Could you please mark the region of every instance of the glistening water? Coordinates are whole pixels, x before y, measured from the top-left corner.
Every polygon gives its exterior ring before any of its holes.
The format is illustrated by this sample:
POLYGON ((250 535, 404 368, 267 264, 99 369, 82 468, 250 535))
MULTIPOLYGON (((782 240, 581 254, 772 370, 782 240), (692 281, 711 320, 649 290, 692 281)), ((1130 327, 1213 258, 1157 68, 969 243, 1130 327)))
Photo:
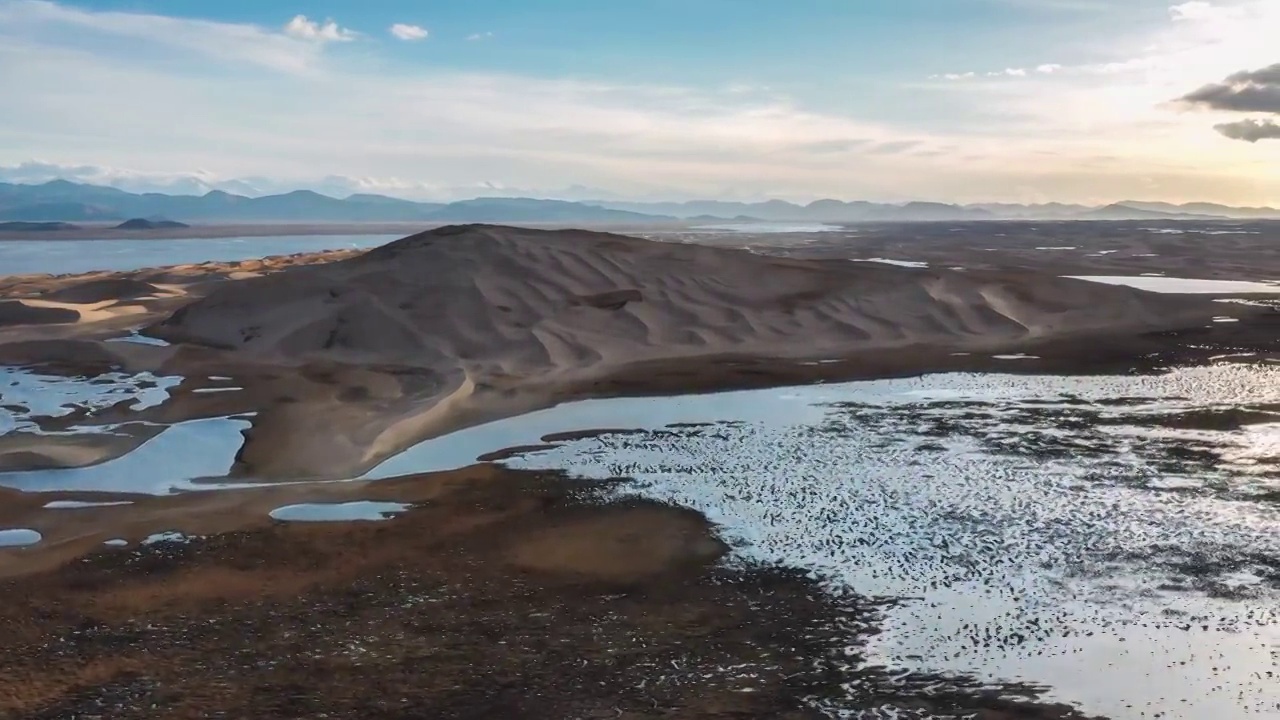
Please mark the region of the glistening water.
MULTIPOLYGON (((600 435, 511 462, 520 467, 561 468, 585 477, 635 477, 618 491, 703 510, 733 543, 736 561, 805 568, 835 592, 892 599, 881 630, 864 649, 869 662, 907 671, 1044 687, 1045 697, 1113 718, 1277 716, 1280 704, 1280 373, 1269 368, 1220 366, 1155 377, 1090 378, 951 375, 755 393, 755 420, 600 435)), ((716 396, 706 396, 707 416, 715 415, 716 396)))
MULTIPOLYGON (((1044 697, 1112 718, 1270 717, 1280 710, 1280 366, 1225 364, 1152 376, 1079 377, 963 374, 678 397, 604 400, 576 403, 477 427, 421 444, 373 470, 371 477, 454 468, 496 449, 538 443, 546 434, 608 427, 617 431, 551 442, 551 447, 506 461, 516 467, 561 469, 588 478, 628 478, 611 491, 692 507, 707 514, 733 546, 732 562, 804 568, 831 592, 887 600, 879 635, 849 637, 851 667, 876 663, 906 677, 937 676, 939 686, 976 680, 996 687, 1015 682, 1043 689, 1044 697)), ((238 447, 238 432, 191 423, 173 426, 129 455, 96 468, 0 474, 0 484, 28 488, 158 489, 183 486, 188 478, 225 472, 238 447), (187 456, 176 456, 163 438, 179 428, 187 456)), ((887 707, 877 717, 922 717, 916 709, 887 707)), ((347 508, 310 506, 301 512, 352 516, 347 508)))
POLYGON ((0 275, 83 273, 93 271, 124 271, 163 266, 211 262, 226 262, 259 259, 264 256, 356 248, 367 249, 396 240, 400 235, 302 235, 298 236, 155 239, 118 239, 6 241, 0 244, 0 275))

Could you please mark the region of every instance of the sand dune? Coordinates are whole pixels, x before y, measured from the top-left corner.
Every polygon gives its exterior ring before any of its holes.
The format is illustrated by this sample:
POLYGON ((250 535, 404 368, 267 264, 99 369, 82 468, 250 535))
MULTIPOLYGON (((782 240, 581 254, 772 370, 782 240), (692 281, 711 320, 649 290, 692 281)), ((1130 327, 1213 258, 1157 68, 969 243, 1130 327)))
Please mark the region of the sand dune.
POLYGON ((331 386, 263 408, 239 458, 241 473, 273 477, 357 472, 427 437, 461 426, 602 392, 602 385, 657 363, 699 364, 714 358, 734 357, 792 362, 902 351, 1002 350, 1075 335, 1137 333, 1203 324, 1216 310, 1203 298, 1159 296, 1125 288, 1032 274, 927 270, 833 260, 801 260, 764 256, 738 250, 659 242, 584 231, 545 231, 489 226, 455 226, 422 233, 346 260, 222 284, 144 332, 173 342, 209 346, 252 366, 326 367, 331 386), (397 387, 376 389, 351 374, 385 371, 397 387))
POLYGON ((222 347, 262 360, 392 364, 441 370, 460 369, 472 377, 595 372, 643 360, 728 353, 800 358, 908 345, 992 343, 1101 330, 1150 330, 1204 315, 1204 302, 1155 296, 1129 289, 1037 275, 925 270, 839 261, 791 260, 728 249, 647 241, 601 233, 544 231, 488 226, 446 227, 400 240, 355 258, 223 286, 148 330, 163 339, 222 347))

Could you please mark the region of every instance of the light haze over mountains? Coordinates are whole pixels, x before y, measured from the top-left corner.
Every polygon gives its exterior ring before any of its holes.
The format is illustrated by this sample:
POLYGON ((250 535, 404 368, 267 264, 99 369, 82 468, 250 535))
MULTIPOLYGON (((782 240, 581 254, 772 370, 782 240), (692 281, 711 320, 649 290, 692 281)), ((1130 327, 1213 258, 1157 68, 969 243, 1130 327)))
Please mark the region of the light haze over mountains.
POLYGON ((715 222, 719 221, 848 222, 957 221, 1040 219, 1053 220, 1179 220, 1280 218, 1280 210, 1199 203, 1180 205, 1158 202, 1126 201, 1099 207, 1057 203, 1035 204, 1002 203, 963 205, 929 202, 894 204, 824 199, 805 204, 776 200, 757 202, 698 200, 678 202, 649 202, 603 199, 578 201, 521 197, 481 197, 447 203, 418 202, 362 192, 338 198, 307 190, 252 197, 216 190, 197 195, 128 192, 115 188, 57 180, 35 185, 0 183, 0 222, 109 222, 132 218, 159 218, 202 223, 263 222, 353 223, 368 222, 581 222, 638 223, 672 221, 715 222))

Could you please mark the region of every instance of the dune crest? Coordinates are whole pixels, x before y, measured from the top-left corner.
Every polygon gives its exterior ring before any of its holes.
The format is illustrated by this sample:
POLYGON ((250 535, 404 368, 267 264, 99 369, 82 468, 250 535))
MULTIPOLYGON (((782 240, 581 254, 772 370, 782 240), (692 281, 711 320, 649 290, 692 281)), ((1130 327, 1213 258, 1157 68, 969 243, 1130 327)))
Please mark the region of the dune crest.
POLYGON ((363 386, 335 390, 322 411, 308 403, 266 409, 255 422, 240 458, 243 472, 268 477, 361 471, 421 440, 469 424, 551 405, 565 398, 604 393, 591 389, 653 363, 695 363, 725 357, 801 362, 910 348, 935 351, 1006 348, 1079 334, 1148 332, 1192 325, 1210 318, 1214 308, 1202 298, 1160 296, 1127 288, 1033 274, 929 270, 835 260, 800 260, 759 255, 740 250, 653 241, 587 231, 548 231, 471 224, 442 228, 412 236, 348 259, 221 285, 144 332, 170 341, 214 347, 255 366, 351 368, 388 373, 399 386, 369 398, 363 386))
POLYGON ((1147 330, 1203 313, 1204 303, 1043 275, 915 269, 876 264, 777 258, 729 249, 651 241, 586 231, 548 231, 478 225, 446 227, 405 238, 351 259, 238 282, 218 289, 147 331, 168 340, 216 346, 275 362, 327 361, 465 370, 472 376, 598 370, 635 361, 729 353, 801 358, 827 353, 922 344, 958 344, 1040 338, 1098 330, 1147 330))

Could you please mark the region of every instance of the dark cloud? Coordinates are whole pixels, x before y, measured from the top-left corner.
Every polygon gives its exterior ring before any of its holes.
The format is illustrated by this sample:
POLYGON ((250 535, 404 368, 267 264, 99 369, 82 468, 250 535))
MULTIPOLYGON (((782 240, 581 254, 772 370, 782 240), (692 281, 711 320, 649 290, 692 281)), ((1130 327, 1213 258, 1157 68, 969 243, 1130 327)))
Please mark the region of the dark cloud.
POLYGON ((1247 120, 1216 125, 1214 129, 1227 138, 1253 143, 1267 139, 1280 139, 1280 124, 1267 120, 1247 120))
POLYGON ((1191 106, 1224 111, 1280 113, 1280 62, 1260 70, 1236 72, 1221 82, 1208 84, 1180 98, 1181 102, 1191 106))

